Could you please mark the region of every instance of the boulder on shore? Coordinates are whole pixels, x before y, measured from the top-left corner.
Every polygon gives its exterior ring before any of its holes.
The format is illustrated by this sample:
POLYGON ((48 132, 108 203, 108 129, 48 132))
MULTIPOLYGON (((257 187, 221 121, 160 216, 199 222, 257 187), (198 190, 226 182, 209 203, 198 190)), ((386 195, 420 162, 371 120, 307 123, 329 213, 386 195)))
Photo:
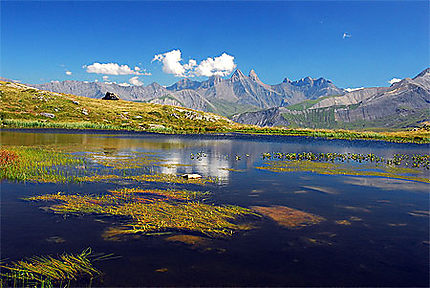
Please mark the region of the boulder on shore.
POLYGON ((120 100, 119 96, 116 94, 112 92, 106 92, 106 95, 101 99, 104 100, 120 100))

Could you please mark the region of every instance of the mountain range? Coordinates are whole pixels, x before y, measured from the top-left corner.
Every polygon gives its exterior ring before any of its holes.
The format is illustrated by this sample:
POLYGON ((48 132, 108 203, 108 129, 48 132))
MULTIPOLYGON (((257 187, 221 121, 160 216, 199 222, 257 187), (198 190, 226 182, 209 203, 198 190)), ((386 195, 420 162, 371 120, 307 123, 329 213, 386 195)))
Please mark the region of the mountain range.
POLYGON ((286 78, 282 83, 274 85, 265 84, 260 80, 255 71, 251 70, 248 77, 239 70, 236 70, 229 79, 225 79, 219 76, 213 76, 205 81, 195 81, 185 78, 170 86, 164 87, 155 82, 147 86, 123 86, 123 84, 75 81, 54 81, 43 84, 32 85, 33 87, 54 92, 66 93, 94 98, 101 98, 109 91, 117 94, 124 100, 138 101, 179 106, 215 113, 225 116, 231 116, 242 112, 253 111, 275 107, 292 105, 308 99, 316 99, 322 96, 341 95, 346 91, 337 87, 330 81, 323 78, 313 79, 309 77, 296 81, 292 81, 286 78))
POLYGON ((213 76, 205 81, 194 81, 188 78, 182 79, 170 86, 164 87, 155 82, 147 86, 126 86, 122 84, 79 81, 54 81, 43 84, 32 85, 33 87, 54 92, 66 93, 94 98, 102 98, 106 92, 114 92, 125 100, 180 106, 227 116, 240 123, 264 126, 285 126, 319 128, 351 128, 388 127, 395 128, 415 126, 421 122, 429 121, 430 87, 430 67, 412 79, 406 78, 388 87, 375 87, 356 89, 352 91, 336 87, 331 81, 323 78, 316 79, 308 77, 293 82, 286 77, 280 84, 270 85, 262 82, 254 70, 249 71, 248 77, 238 69, 228 79, 217 76, 213 76))
POLYGON ((413 127, 430 120, 430 69, 429 67, 413 78, 406 78, 387 87, 364 88, 337 96, 321 97, 315 100, 308 100, 298 104, 285 107, 275 107, 254 112, 249 112, 234 116, 232 119, 240 123, 253 124, 261 126, 285 126, 319 128, 344 128, 348 129, 367 128, 398 128, 413 127))

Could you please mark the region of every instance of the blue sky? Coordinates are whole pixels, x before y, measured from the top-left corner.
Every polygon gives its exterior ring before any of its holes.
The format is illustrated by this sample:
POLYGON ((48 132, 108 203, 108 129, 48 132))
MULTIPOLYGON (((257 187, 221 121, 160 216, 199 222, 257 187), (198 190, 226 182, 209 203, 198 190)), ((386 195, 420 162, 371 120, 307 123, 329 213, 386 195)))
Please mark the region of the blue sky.
POLYGON ((323 1, 309 2, 280 1, 274 2, 227 2, 207 1, 141 2, 109 1, 49 2, 1 1, 1 76, 27 83, 40 83, 55 80, 72 80, 103 81, 103 75, 110 81, 129 83, 132 77, 146 85, 155 82, 168 86, 186 75, 198 80, 206 79, 208 74, 228 75, 234 65, 246 74, 253 68, 264 83, 275 84, 280 82, 286 77, 293 80, 308 76, 328 78, 340 87, 387 86, 390 79, 395 78, 413 77, 429 65, 429 1, 399 1, 345 2, 323 1), (164 53, 179 49, 182 60, 178 62, 169 62, 164 53), (112 63, 129 66, 112 72, 104 66, 90 66, 95 63, 103 64, 112 63), (191 64, 190 59, 195 60, 195 65, 176 75, 173 70, 191 64), (116 73, 128 75, 112 75, 89 73, 87 71, 116 73), (152 61, 155 55, 159 55, 158 60, 152 61), (226 56, 218 59, 224 52, 226 56))

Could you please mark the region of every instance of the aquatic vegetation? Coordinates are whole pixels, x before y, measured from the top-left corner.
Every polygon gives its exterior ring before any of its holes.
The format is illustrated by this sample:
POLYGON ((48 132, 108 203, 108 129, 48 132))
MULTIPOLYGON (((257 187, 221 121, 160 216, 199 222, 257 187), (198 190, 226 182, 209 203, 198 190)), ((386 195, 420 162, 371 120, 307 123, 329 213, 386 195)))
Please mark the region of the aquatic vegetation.
POLYGON ((67 168, 73 167, 84 163, 83 159, 73 155, 54 151, 55 150, 45 149, 39 147, 9 146, 0 149, 0 179, 20 181, 43 182, 64 182, 71 181, 72 177, 67 168))
POLYGON ((48 237, 47 239, 44 239, 48 242, 54 243, 58 244, 66 242, 67 241, 63 238, 58 236, 50 236, 52 237, 48 237))
POLYGON ((180 203, 158 202, 146 204, 135 203, 131 203, 118 207, 117 213, 122 214, 133 214, 133 223, 127 225, 129 233, 143 233, 165 231, 178 231, 199 233, 209 237, 224 237, 231 236, 234 232, 242 230, 249 230, 252 226, 232 223, 232 222, 242 216, 256 215, 251 210, 236 206, 231 205, 221 206, 205 204, 196 202, 180 203))
POLYGON ((284 206, 272 206, 268 207, 260 206, 252 206, 251 208, 255 211, 271 219, 280 225, 287 228, 297 228, 304 227, 310 225, 317 224, 325 220, 324 218, 316 215, 298 210, 284 206))
POLYGON ((0 282, 1 286, 27 287, 36 287, 69 286, 71 281, 75 281, 87 278, 91 279, 101 274, 101 271, 97 270, 91 263, 96 259, 91 259, 92 255, 91 249, 88 248, 79 254, 70 254, 64 253, 56 257, 50 256, 36 256, 8 264, 0 264, 1 271, 0 278, 0 282))
MULTIPOLYGON (((394 179, 409 180, 421 182, 430 183, 430 179, 427 177, 422 177, 406 175, 401 175, 388 172, 370 171, 361 169, 357 169, 353 167, 348 167, 340 164, 319 162, 315 162, 307 160, 293 160, 289 161, 271 161, 264 164, 268 166, 254 167, 257 169, 266 170, 274 172, 298 172, 296 171, 310 172, 327 175, 339 175, 362 176, 371 176, 392 178, 394 179)), ((376 169, 379 167, 375 167, 375 171, 376 169)))
POLYGON ((149 155, 146 153, 139 153, 135 152, 131 155, 107 155, 104 153, 94 153, 90 155, 90 159, 95 162, 106 167, 117 169, 133 169, 156 165, 166 160, 159 157, 153 155, 149 155))
POLYGON ((157 174, 153 174, 131 175, 117 175, 113 174, 105 175, 83 176, 74 178, 74 181, 79 182, 100 182, 107 181, 111 182, 115 180, 129 180, 139 182, 162 182, 166 183, 189 184, 193 184, 204 185, 207 183, 218 183, 219 181, 217 178, 211 177, 196 179, 186 179, 182 177, 178 177, 177 175, 173 174, 155 173, 157 174))
POLYGON ((313 238, 306 237, 302 237, 301 240, 305 242, 307 244, 322 246, 329 246, 333 245, 333 243, 326 240, 313 238))
MULTIPOLYGON (((210 195, 210 192, 193 191, 185 190, 175 190, 171 189, 169 190, 153 189, 131 188, 124 188, 116 190, 109 190, 110 193, 114 194, 119 197, 126 199, 136 200, 140 196, 146 197, 150 197, 157 196, 167 200, 192 200, 200 198, 204 196, 210 195)), ((160 199, 160 198, 156 198, 156 199, 160 199)))
POLYGON ((249 134, 278 135, 293 136, 316 137, 330 139, 338 139, 355 140, 359 139, 364 140, 376 140, 392 142, 407 143, 430 143, 430 132, 425 129, 419 129, 415 131, 409 130, 390 132, 357 131, 353 130, 337 129, 338 130, 322 129, 296 128, 272 127, 261 127, 249 125, 244 125, 241 127, 237 127, 233 132, 249 134))
POLYGON ((229 168, 225 168, 223 167, 218 169, 223 170, 224 170, 232 172, 245 172, 246 170, 239 169, 229 168))
POLYGON ((27 198, 24 200, 35 201, 57 201, 61 202, 48 207, 53 212, 63 214, 93 214, 117 216, 122 216, 128 219, 121 228, 109 231, 104 237, 109 238, 114 238, 119 235, 136 234, 149 234, 175 231, 199 233, 209 237, 227 237, 238 231, 251 229, 250 225, 234 223, 240 218, 257 214, 246 208, 232 205, 214 205, 193 201, 183 201, 206 195, 206 192, 195 192, 183 190, 154 190, 132 189, 119 189, 105 195, 66 195, 61 193, 44 195, 27 198), (153 198, 154 194, 163 198, 153 198))
POLYGON ((363 207, 351 206, 346 206, 338 205, 337 207, 345 209, 356 212, 365 213, 369 213, 372 212, 368 209, 363 207))
POLYGON ((344 225, 348 226, 351 225, 351 222, 347 220, 338 220, 334 222, 339 225, 344 225))
POLYGON ((173 242, 178 242, 193 246, 199 246, 207 244, 208 240, 204 238, 199 236, 191 235, 187 235, 183 234, 185 235, 175 235, 165 238, 166 241, 173 242))
MULTIPOLYGON (((430 169, 430 155, 428 154, 418 155, 420 154, 414 154, 411 156, 404 154, 394 154, 393 158, 387 159, 378 156, 372 153, 367 154, 353 153, 315 153, 311 152, 293 153, 286 153, 276 152, 270 153, 266 152, 262 154, 262 160, 292 160, 305 161, 305 160, 317 162, 332 162, 330 163, 339 162, 337 163, 349 162, 366 163, 364 162, 379 164, 379 163, 388 165, 390 166, 382 166, 400 173, 416 173, 418 170, 396 167, 394 166, 403 165, 410 166, 414 168, 423 168, 430 169)), ((377 167, 381 168, 381 165, 377 167)))

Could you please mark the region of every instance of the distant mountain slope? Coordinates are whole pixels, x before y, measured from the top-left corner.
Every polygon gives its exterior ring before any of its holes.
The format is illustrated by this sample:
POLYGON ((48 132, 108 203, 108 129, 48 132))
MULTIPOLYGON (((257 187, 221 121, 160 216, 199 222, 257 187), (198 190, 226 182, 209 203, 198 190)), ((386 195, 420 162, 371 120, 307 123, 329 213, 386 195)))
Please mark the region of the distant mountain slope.
POLYGON ((213 112, 226 116, 242 112, 294 104, 307 99, 315 99, 321 96, 338 95, 344 94, 344 90, 336 87, 331 81, 322 78, 314 79, 309 77, 296 81, 285 79, 282 83, 275 85, 268 85, 261 81, 254 70, 251 70, 248 76, 244 75, 240 70, 236 70, 229 79, 224 79, 218 76, 214 76, 202 82, 183 79, 168 87, 164 87, 156 83, 145 86, 127 86, 111 83, 72 81, 55 81, 48 83, 32 85, 33 87, 54 92, 66 93, 94 98, 102 98, 107 91, 116 93, 124 100, 138 101, 181 106, 194 109, 213 112))
POLYGON ((298 104, 287 107, 280 107, 254 112, 241 113, 232 119, 241 123, 272 126, 281 125, 286 125, 315 128, 356 128, 379 127, 390 127, 397 128, 414 126, 423 121, 429 121, 430 117, 430 69, 426 69, 413 79, 407 78, 388 87, 366 88, 347 93, 343 95, 334 97, 321 97, 314 101, 308 100, 298 104))

